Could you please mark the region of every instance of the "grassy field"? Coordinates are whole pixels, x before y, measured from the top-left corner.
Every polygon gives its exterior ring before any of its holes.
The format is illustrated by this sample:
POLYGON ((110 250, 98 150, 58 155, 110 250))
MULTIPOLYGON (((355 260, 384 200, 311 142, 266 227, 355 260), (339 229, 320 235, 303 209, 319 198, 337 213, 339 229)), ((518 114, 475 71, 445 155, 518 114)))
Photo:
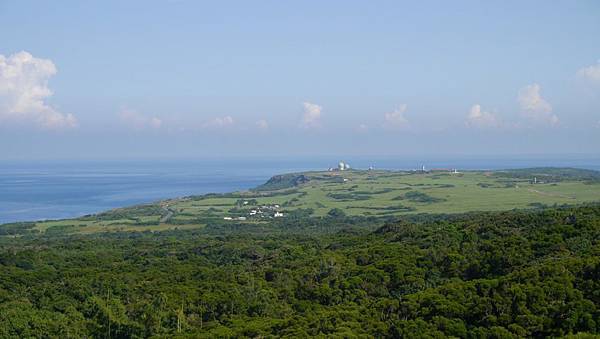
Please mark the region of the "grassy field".
POLYGON ((355 170, 339 172, 310 172, 278 176, 255 190, 225 194, 213 194, 162 201, 152 204, 119 209, 95 215, 69 220, 38 222, 30 227, 40 232, 72 232, 91 233, 103 231, 154 231, 177 228, 183 229, 204 227, 207 223, 262 223, 272 219, 276 211, 283 214, 284 218, 298 211, 307 211, 313 216, 325 216, 333 209, 339 209, 348 216, 364 216, 385 217, 419 213, 459 213, 475 211, 489 211, 544 207, 557 204, 575 204, 600 201, 600 180, 595 176, 599 173, 576 172, 572 170, 540 169, 536 171, 493 172, 473 171, 458 173, 443 171, 426 172, 360 171, 355 170))

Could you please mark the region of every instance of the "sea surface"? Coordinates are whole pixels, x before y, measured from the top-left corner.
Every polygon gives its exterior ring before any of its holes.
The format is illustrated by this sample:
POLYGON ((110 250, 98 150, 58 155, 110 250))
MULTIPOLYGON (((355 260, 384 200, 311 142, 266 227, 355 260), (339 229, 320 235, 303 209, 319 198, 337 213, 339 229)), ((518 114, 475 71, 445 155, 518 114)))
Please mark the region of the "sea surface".
POLYGON ((0 224, 10 222, 70 218, 99 212, 114 208, 196 194, 229 192, 252 188, 263 183, 272 176, 277 174, 310 170, 322 170, 335 166, 342 159, 353 167, 366 169, 370 166, 381 169, 417 169, 424 165, 427 169, 438 168, 456 168, 460 170, 521 168, 542 166, 575 167, 600 170, 600 157, 572 156, 548 157, 522 156, 501 158, 493 157, 382 157, 378 158, 360 157, 311 157, 289 158, 237 158, 192 160, 82 161, 0 161, 0 224))

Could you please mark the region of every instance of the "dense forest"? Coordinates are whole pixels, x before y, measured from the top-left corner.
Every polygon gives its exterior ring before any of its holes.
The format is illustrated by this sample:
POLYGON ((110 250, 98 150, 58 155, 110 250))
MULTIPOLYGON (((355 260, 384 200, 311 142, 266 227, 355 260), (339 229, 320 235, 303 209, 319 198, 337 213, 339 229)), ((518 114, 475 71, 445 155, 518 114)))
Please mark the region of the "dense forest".
POLYGON ((600 205, 557 207, 539 210, 479 213, 449 216, 419 216, 387 222, 346 217, 342 210, 321 218, 294 218, 255 229, 250 225, 235 225, 157 232, 118 232, 87 235, 62 233, 0 237, 0 337, 123 338, 153 337, 305 337, 312 336, 335 337, 442 337, 481 338, 540 337, 600 333, 600 205))

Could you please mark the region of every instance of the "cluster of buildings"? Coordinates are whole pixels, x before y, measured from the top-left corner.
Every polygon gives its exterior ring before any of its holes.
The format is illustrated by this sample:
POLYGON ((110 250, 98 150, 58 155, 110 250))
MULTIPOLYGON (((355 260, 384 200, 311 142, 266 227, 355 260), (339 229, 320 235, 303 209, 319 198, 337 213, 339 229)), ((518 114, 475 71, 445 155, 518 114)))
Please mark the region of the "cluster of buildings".
POLYGON ((250 210, 249 215, 249 216, 268 217, 283 217, 284 215, 283 213, 279 211, 281 205, 275 204, 271 205, 263 205, 254 209, 250 210))
MULTIPOLYGON (((250 209, 246 216, 231 217, 227 216, 222 219, 226 220, 234 220, 243 221, 249 218, 277 218, 284 217, 284 213, 280 211, 281 206, 278 204, 270 204, 266 205, 263 205, 250 209)), ((248 205, 249 203, 247 200, 242 203, 244 205, 248 205)))
POLYGON ((351 168, 349 164, 343 161, 340 161, 338 164, 337 168, 331 167, 327 170, 331 172, 334 171, 343 171, 350 170, 351 168))
MULTIPOLYGON (((453 174, 458 174, 462 173, 455 168, 441 168, 427 169, 423 164, 420 168, 411 170, 411 172, 422 173, 438 172, 447 171, 453 174)), ((327 171, 331 172, 346 171, 351 169, 350 164, 344 161, 340 161, 337 167, 329 167, 327 171)), ((375 167, 371 165, 367 170, 371 171, 375 170, 375 167)))

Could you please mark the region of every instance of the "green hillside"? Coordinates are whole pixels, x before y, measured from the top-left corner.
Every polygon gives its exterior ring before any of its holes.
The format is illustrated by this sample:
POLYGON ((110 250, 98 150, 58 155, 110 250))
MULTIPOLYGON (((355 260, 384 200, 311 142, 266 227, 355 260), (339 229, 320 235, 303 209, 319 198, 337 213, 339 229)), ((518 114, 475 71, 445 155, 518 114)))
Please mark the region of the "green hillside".
POLYGON ((264 184, 250 191, 221 194, 210 194, 163 201, 152 204, 119 209, 76 219, 0 226, 0 234, 14 234, 36 232, 72 232, 91 233, 103 231, 134 230, 132 231, 201 228, 209 224, 229 224, 240 223, 261 224, 277 219, 295 218, 301 216, 321 217, 341 211, 344 215, 366 218, 388 219, 425 213, 432 214, 449 214, 479 211, 498 211, 516 209, 531 209, 564 204, 573 205, 589 202, 600 201, 600 173, 595 171, 566 168, 536 168, 490 172, 482 171, 470 171, 454 173, 448 171, 418 172, 352 170, 348 171, 316 172, 277 175, 264 184))

